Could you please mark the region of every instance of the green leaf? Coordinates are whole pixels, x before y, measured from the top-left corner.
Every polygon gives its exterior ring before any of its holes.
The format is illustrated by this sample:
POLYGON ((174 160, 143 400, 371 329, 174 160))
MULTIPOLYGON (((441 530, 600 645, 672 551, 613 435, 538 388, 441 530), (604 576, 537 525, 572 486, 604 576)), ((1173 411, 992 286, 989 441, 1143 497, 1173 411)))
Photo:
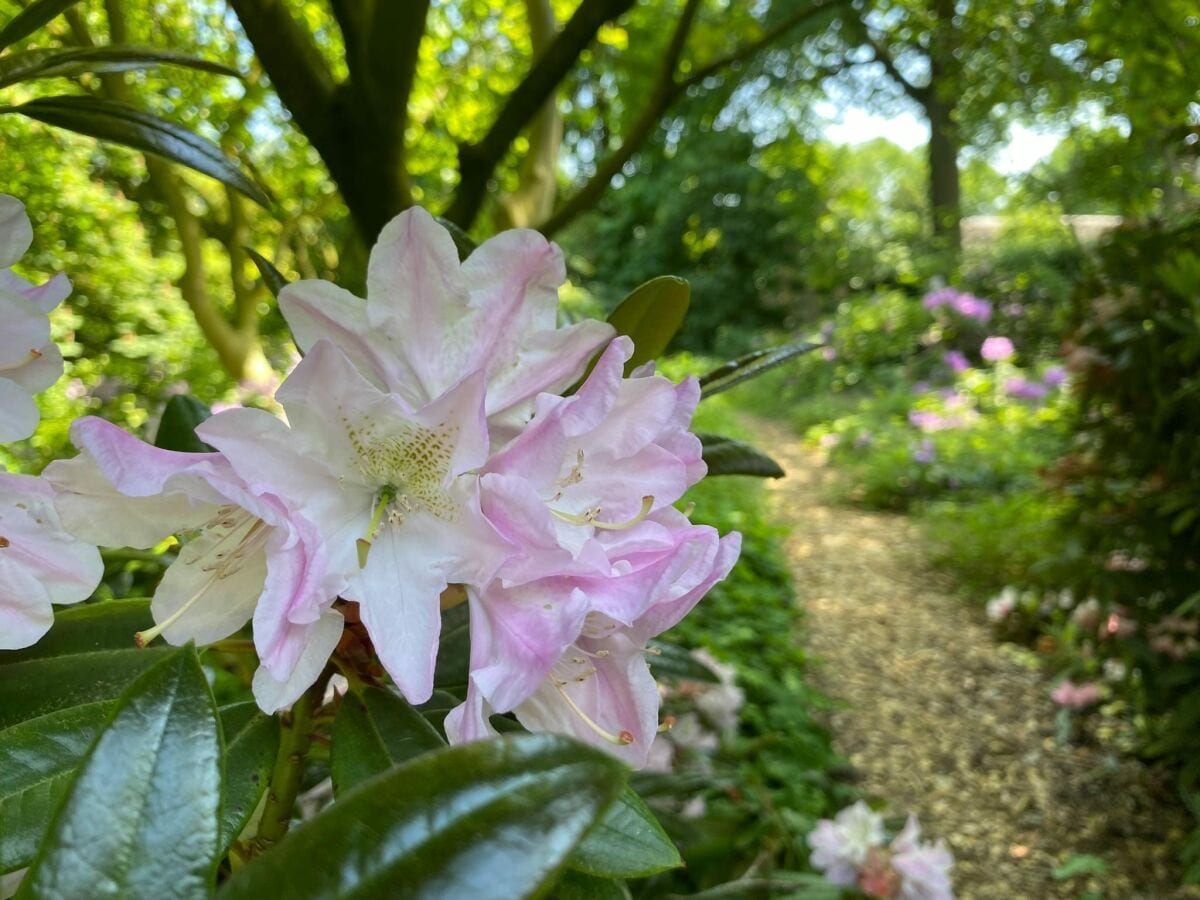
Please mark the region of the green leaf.
POLYGON ((249 247, 244 247, 244 250, 257 267, 265 285, 275 298, 279 297, 280 293, 289 283, 286 277, 268 260, 254 249, 249 247))
POLYGON ((238 72, 221 64, 175 52, 156 48, 121 45, 107 45, 66 50, 48 49, 37 49, 0 57, 0 87, 34 79, 54 77, 72 77, 86 73, 104 74, 121 72, 163 65, 172 65, 236 77, 238 72))
POLYGON ((455 223, 442 217, 436 217, 436 221, 448 231, 455 244, 460 260, 465 261, 478 246, 463 229, 455 223))
POLYGON ((51 631, 33 647, 0 655, 0 873, 28 865, 79 763, 116 706, 116 699, 136 676, 171 652, 168 648, 136 649, 131 635, 152 624, 146 601, 116 601, 78 606, 59 611, 51 631))
POLYGON ((350 692, 344 697, 334 723, 331 773, 336 797, 372 777, 427 752, 444 748, 447 744, 427 719, 399 695, 381 688, 367 687, 360 696, 350 692))
POLYGON ((644 802, 631 788, 626 787, 595 828, 589 832, 568 860, 570 868, 598 877, 624 879, 645 877, 682 866, 683 862, 678 850, 644 802))
POLYGON ((469 604, 462 603, 442 613, 441 637, 435 671, 434 683, 437 688, 459 696, 465 691, 468 677, 470 648, 469 639, 469 604))
POLYGON ((1055 880, 1061 881, 1068 880, 1083 875, 1089 875, 1104 876, 1108 871, 1108 864, 1100 857, 1089 854, 1072 854, 1061 864, 1053 870, 1052 875, 1055 880))
POLYGON ((552 894, 554 900, 628 900, 630 893, 623 882, 584 874, 580 872, 567 870, 555 885, 552 894))
POLYGON ((685 648, 662 641, 650 641, 651 653, 647 654, 647 661, 656 677, 664 677, 676 680, 686 680, 707 683, 719 683, 719 678, 711 669, 699 661, 685 648))
POLYGON ((180 394, 170 398, 165 405, 155 437, 154 446, 168 450, 192 453, 215 452, 213 448, 201 440, 195 433, 195 429, 212 415, 210 408, 192 396, 180 394))
POLYGON ((740 358, 726 363, 700 377, 701 393, 702 399, 720 393, 746 381, 759 376, 794 358, 825 346, 819 342, 794 342, 788 344, 757 350, 740 358))
POLYGON ((744 475, 774 478, 784 477, 786 473, 776 461, 751 445, 724 436, 708 434, 698 434, 702 444, 702 455, 707 467, 709 476, 724 475, 744 475))
POLYGON ((258 900, 263 897, 341 898, 345 897, 512 898, 537 894, 553 877, 586 831, 622 790, 626 769, 609 755, 566 739, 544 735, 520 735, 467 744, 424 755, 359 785, 322 813, 293 830, 272 852, 261 855, 231 878, 220 895, 223 900, 258 900))
POLYGON ((220 795, 220 742, 215 705, 193 646, 176 650, 138 678, 121 697, 114 716, 85 757, 31 869, 17 897, 114 897, 153 900, 210 897, 215 873, 220 795))
POLYGON ((633 339, 635 350, 625 369, 626 376, 635 368, 662 355, 684 321, 690 301, 690 287, 687 281, 673 276, 660 276, 641 285, 628 295, 609 316, 607 320, 620 335, 627 335, 633 339))
POLYGON ((220 715, 224 745, 224 777, 222 783, 221 823, 219 848, 222 855, 246 826, 266 789, 278 750, 280 735, 279 719, 263 714, 252 700, 224 707, 220 711, 220 715))
POLYGON ((271 201, 261 188, 215 145, 177 124, 121 103, 84 96, 55 96, 36 99, 1 111, 18 113, 50 125, 160 156, 203 173, 240 192, 264 207, 270 207, 271 201))
POLYGON ((0 51, 31 34, 78 2, 78 0, 34 0, 4 26, 0 31, 0 51))

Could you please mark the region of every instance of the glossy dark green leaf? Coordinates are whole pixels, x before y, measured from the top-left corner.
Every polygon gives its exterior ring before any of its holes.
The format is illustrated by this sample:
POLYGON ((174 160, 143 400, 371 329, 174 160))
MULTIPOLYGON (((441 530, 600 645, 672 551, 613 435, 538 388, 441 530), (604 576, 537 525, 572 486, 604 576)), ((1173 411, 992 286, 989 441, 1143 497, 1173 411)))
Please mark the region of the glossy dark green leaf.
POLYGON ((625 782, 625 767, 607 754, 562 738, 544 735, 520 735, 473 743, 427 754, 361 784, 320 815, 296 828, 274 850, 255 859, 224 885, 221 900, 259 900, 264 897, 344 898, 393 897, 446 898, 459 897, 484 900, 535 895, 552 879, 585 832, 617 796, 625 782))
POLYGON ((683 323, 690 301, 690 287, 687 281, 673 276, 660 276, 641 285, 628 295, 608 317, 608 322, 613 325, 619 335, 627 335, 633 339, 635 347, 633 355, 626 365, 625 374, 629 374, 633 369, 662 355, 683 323))
POLYGON ((462 603, 442 613, 441 637, 435 672, 434 683, 437 688, 459 696, 465 691, 468 676, 470 648, 469 639, 469 604, 462 603))
POLYGON ((759 376, 795 358, 825 346, 819 342, 794 342, 788 344, 757 350, 740 358, 726 363, 700 377, 699 382, 702 388, 701 397, 706 398, 722 392, 746 381, 759 376))
POLYGON ((461 702, 460 698, 446 691, 440 690, 435 690, 429 701, 416 708, 439 733, 444 733, 444 721, 449 712, 461 702))
POLYGON ((571 868, 597 877, 625 879, 645 877, 681 866, 682 860, 678 850, 648 807, 631 788, 626 787, 598 824, 587 835, 570 857, 568 864, 571 868))
POLYGON ((711 669, 699 661, 685 648, 662 641, 650 641, 651 651, 646 658, 656 678, 668 678, 676 680, 686 680, 707 683, 716 683, 720 680, 711 669))
POLYGON ((427 719, 403 698, 387 689, 368 687, 359 694, 350 693, 344 697, 333 726, 331 772, 335 794, 340 797, 343 793, 370 778, 422 754, 445 747, 446 742, 427 719))
POLYGON ((139 677, 121 697, 111 722, 103 729, 80 766, 17 897, 116 898, 167 900, 210 896, 215 873, 220 795, 220 740, 215 706, 194 647, 179 648, 139 677))
POLYGON ((253 701, 226 706, 219 711, 224 741, 224 777, 222 783, 220 849, 223 853, 245 828, 266 789, 278 750, 280 735, 279 719, 262 713, 253 701))
POLYGON ((154 440, 154 446, 168 450, 193 453, 214 452, 213 448, 202 441, 196 434, 196 428, 212 415, 208 406, 190 395, 180 394, 171 397, 165 405, 154 440))
POLYGON ((623 882, 606 878, 601 878, 569 870, 563 874, 555 885, 551 894, 554 900, 628 900, 630 893, 623 882))
POLYGON ((0 30, 0 51, 28 36, 77 3, 80 0, 34 0, 27 5, 0 30))
POLYGON ((257 267, 265 285, 274 297, 278 298, 280 293, 289 283, 286 277, 268 260, 254 249, 246 246, 244 250, 257 267))
POLYGON ((786 473, 776 461, 753 446, 724 436, 708 434, 698 434, 702 444, 702 454, 710 476, 723 475, 746 475, 760 477, 777 478, 784 477, 786 473))
POLYGON ((121 103, 84 96, 55 96, 39 98, 2 111, 18 113, 50 125, 160 156, 203 173, 240 192, 265 207, 272 202, 261 188, 215 145, 177 124, 121 103))
POLYGON ((114 699, 141 673, 170 652, 170 648, 158 645, 139 651, 133 641, 133 634, 152 625, 148 600, 129 600, 89 604, 57 611, 55 627, 34 646, 21 651, 0 653, 0 741, 5 730, 17 724, 63 710, 114 699))
POLYGON ((221 64, 175 52, 156 48, 119 45, 65 49, 37 49, 0 57, 0 87, 38 78, 71 77, 86 73, 105 74, 141 69, 162 65, 172 65, 236 77, 238 72, 221 64))

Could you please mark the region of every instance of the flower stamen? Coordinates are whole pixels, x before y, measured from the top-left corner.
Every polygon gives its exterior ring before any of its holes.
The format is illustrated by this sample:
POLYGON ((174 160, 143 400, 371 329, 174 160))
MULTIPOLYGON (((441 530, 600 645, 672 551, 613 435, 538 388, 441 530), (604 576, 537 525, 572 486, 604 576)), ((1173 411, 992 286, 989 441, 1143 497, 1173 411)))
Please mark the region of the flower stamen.
POLYGON ((631 732, 624 730, 615 735, 603 728, 584 712, 570 696, 563 686, 556 681, 552 682, 572 710, 590 729, 607 742, 619 746, 626 746, 633 743, 635 739, 631 732))
POLYGON ((586 511, 583 515, 563 512, 559 510, 551 509, 553 515, 562 521, 581 526, 589 526, 602 530, 626 530, 635 526, 644 520, 653 508, 654 496, 644 496, 642 500, 642 506, 638 513, 632 518, 623 522, 613 523, 596 520, 600 512, 600 506, 586 511))

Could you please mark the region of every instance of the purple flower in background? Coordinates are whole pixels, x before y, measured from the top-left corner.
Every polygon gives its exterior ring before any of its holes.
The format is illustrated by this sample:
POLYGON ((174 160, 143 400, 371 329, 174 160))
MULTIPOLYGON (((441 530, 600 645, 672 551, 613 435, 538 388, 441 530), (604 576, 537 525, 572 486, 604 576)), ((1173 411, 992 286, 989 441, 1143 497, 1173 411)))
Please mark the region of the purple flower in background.
POLYGON ((927 465, 931 464, 936 460, 937 456, 936 448, 932 441, 927 438, 925 438, 912 453, 912 458, 914 462, 923 465, 927 465))
POLYGON ((1022 377, 1014 377, 1005 382, 1005 392, 1014 399, 1034 401, 1044 399, 1051 389, 1041 382, 1031 381, 1022 377))
POLYGON ((822 359, 827 362, 831 362, 837 359, 837 352, 835 348, 829 346, 822 348, 821 353, 822 359))
POLYGON ((1042 377, 1042 382, 1047 386, 1051 388, 1057 388, 1061 386, 1066 382, 1067 374, 1065 367, 1057 364, 1046 369, 1042 377))
POLYGON ((873 444, 873 437, 870 432, 864 431, 859 434, 855 439, 853 445, 855 449, 860 449, 860 450, 868 448, 873 444))
POLYGON ((957 374, 961 373, 971 368, 970 363, 966 356, 962 352, 955 350, 951 350, 944 353, 942 359, 943 363, 953 372, 957 374))
POLYGON ((1009 338, 1000 336, 988 336, 981 345, 980 353, 983 359, 990 362, 995 362, 1009 359, 1014 355, 1015 349, 1012 342, 1009 338))
POLYGON ((959 293, 951 302, 951 307, 961 316, 974 319, 982 323, 988 322, 992 315, 992 305, 987 301, 967 293, 959 293))
POLYGON ((913 383, 913 394, 925 394, 931 392, 931 386, 929 382, 924 380, 913 383))
POLYGON ((1002 307, 1002 311, 1007 317, 1018 318, 1025 316, 1025 309, 1024 305, 1018 302, 1011 302, 1006 304, 1002 307))
POLYGON ((952 304, 959 293, 952 288, 940 288, 926 294, 922 300, 922 305, 927 311, 932 311, 943 306, 952 304))

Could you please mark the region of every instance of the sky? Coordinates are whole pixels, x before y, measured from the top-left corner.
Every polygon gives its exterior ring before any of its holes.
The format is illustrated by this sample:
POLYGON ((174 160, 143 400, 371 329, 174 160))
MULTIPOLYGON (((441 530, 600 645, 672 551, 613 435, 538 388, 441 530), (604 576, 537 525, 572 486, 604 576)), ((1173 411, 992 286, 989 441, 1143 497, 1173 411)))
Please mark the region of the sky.
MULTIPOLYGON (((823 130, 826 137, 835 143, 854 145, 882 137, 907 150, 925 146, 929 136, 928 124, 911 112, 901 112, 893 116, 883 117, 860 107, 851 106, 840 111, 832 104, 825 104, 818 111, 827 121, 823 130)), ((1031 129, 1015 123, 1010 130, 1010 140, 991 154, 991 162, 1001 174, 1011 175, 1026 172, 1050 154, 1061 139, 1061 134, 1031 129)))

